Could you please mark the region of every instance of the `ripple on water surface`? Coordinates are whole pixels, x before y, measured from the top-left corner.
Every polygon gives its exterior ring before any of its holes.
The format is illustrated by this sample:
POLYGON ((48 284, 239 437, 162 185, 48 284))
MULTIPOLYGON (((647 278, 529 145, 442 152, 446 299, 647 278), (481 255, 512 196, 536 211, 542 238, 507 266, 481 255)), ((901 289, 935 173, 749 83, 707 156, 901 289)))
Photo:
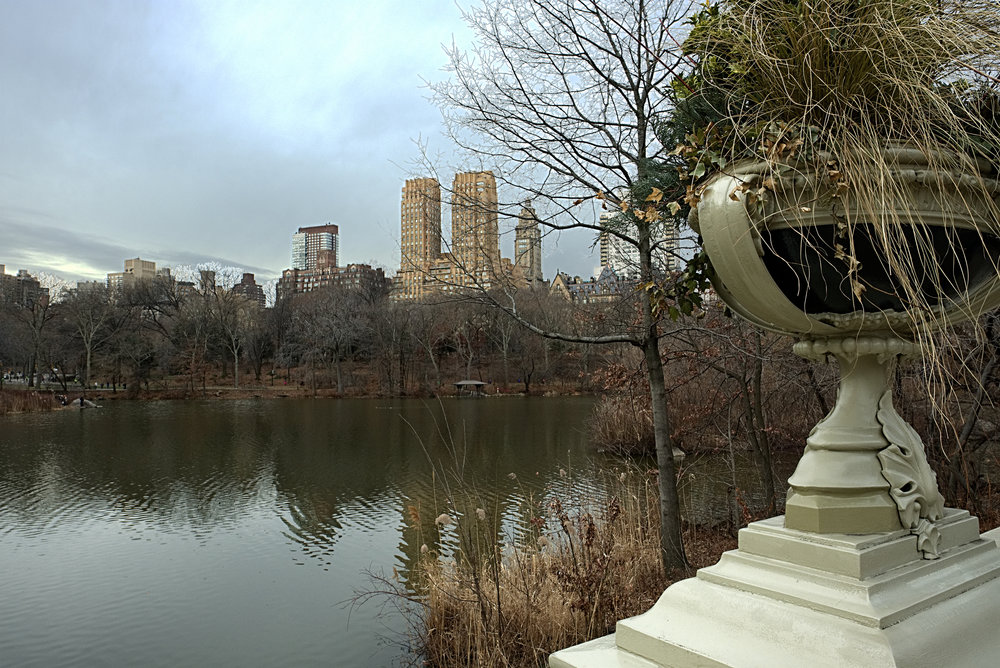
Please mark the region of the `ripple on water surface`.
MULTIPOLYGON (((389 665, 402 649, 380 644, 379 635, 404 631, 403 620, 374 606, 350 609, 341 605, 366 585, 365 571, 404 571, 436 531, 434 518, 446 509, 444 480, 455 463, 454 454, 433 438, 438 429, 421 402, 387 402, 290 400, 274 402, 201 402, 117 403, 99 411, 66 412, 11 421, 0 418, 0 664, 24 666, 159 665, 332 665, 389 665), (420 521, 414 522, 409 508, 419 509, 420 521)), ((465 453, 464 483, 477 495, 467 514, 482 506, 514 533, 524 522, 523 499, 566 493, 574 487, 558 475, 558 467, 585 460, 585 441, 565 424, 581 424, 590 404, 580 401, 505 401, 444 404, 465 453)), ((593 489, 576 477, 576 491, 593 489)), ((439 544, 455 546, 445 530, 439 544)))

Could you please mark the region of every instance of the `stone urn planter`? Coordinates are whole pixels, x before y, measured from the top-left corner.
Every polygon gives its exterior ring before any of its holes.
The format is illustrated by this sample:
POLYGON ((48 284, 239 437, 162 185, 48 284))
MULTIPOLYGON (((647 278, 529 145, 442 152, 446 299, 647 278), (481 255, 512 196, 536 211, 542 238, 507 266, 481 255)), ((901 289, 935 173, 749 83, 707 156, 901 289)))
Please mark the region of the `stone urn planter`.
POLYGON ((720 297, 738 314, 761 327, 798 338, 794 351, 809 359, 836 358, 840 365, 841 383, 835 408, 811 433, 801 460, 789 483, 785 522, 789 528, 822 533, 867 533, 908 529, 918 534, 924 554, 935 555, 938 537, 932 523, 942 517, 943 504, 918 436, 893 409, 890 380, 897 358, 921 353, 916 336, 930 327, 955 323, 974 317, 1000 304, 1000 230, 983 193, 1000 194, 996 181, 959 173, 956 160, 935 153, 933 165, 921 150, 892 147, 885 156, 891 169, 892 194, 883 211, 861 213, 822 180, 829 176, 791 166, 777 169, 759 161, 738 163, 708 180, 691 224, 701 235, 712 266, 712 282, 720 297))
POLYGON ((932 165, 918 150, 894 149, 888 156, 893 181, 883 211, 853 212, 841 198, 824 196, 809 171, 745 162, 708 179, 692 223, 702 236, 717 293, 736 312, 757 325, 798 338, 795 351, 808 358, 836 358, 842 378, 835 408, 813 429, 789 486, 785 516, 754 522, 739 532, 739 549, 725 553, 718 563, 670 586, 647 613, 619 621, 614 634, 552 654, 551 668, 589 668, 594 666, 751 667, 777 666, 938 668, 1000 665, 1000 643, 994 631, 1000 607, 1000 530, 980 535, 978 520, 965 511, 945 508, 918 435, 893 408, 890 378, 898 358, 922 353, 929 329, 976 316, 1000 303, 1000 233, 993 217, 997 184, 942 170, 942 155, 932 165), (920 262, 899 263, 893 252, 918 258, 920 262))

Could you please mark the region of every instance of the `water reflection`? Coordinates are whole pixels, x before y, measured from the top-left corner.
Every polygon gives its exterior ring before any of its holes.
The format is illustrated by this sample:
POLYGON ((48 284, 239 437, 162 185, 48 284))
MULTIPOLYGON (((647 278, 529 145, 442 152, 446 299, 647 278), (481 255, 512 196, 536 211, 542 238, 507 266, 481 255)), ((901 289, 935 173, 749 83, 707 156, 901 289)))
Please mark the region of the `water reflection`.
POLYGON ((588 461, 586 441, 578 428, 590 410, 588 399, 523 400, 517 398, 477 402, 291 401, 113 403, 102 409, 4 418, 0 423, 0 632, 5 664, 49 665, 221 663, 327 665, 333 655, 345 664, 387 664, 403 649, 378 644, 386 628, 402 631, 400 619, 377 619, 378 611, 347 611, 338 605, 362 585, 364 569, 407 572, 426 542, 443 551, 454 548, 454 534, 438 531, 433 518, 446 509, 445 497, 457 474, 476 495, 471 504, 490 510, 484 541, 501 534, 522 516, 524 495, 542 495, 567 461, 588 461))
MULTIPOLYGON (((283 400, 279 401, 114 403, 98 410, 0 418, 0 645, 5 665, 331 665, 387 665, 406 649, 378 641, 387 632, 404 632, 402 620, 375 609, 348 610, 340 604, 365 585, 364 570, 410 573, 424 546, 442 555, 459 548, 460 532, 434 522, 443 511, 454 516, 478 545, 534 539, 531 517, 546 514, 546 500, 557 495, 568 505, 585 503, 617 478, 617 463, 592 456, 582 429, 593 401, 585 398, 507 398, 476 401, 283 400)), ((695 481, 722 480, 722 487, 685 484, 695 505, 724 496, 729 473, 695 462, 686 469, 695 481)), ((640 469, 633 474, 647 485, 651 478, 640 469)))

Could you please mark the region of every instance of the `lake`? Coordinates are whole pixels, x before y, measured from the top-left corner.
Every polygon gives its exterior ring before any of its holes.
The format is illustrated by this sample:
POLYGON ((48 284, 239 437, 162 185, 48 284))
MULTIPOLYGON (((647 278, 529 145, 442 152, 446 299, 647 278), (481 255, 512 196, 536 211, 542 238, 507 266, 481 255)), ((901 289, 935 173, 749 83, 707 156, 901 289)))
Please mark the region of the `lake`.
POLYGON ((567 468, 578 485, 595 465, 582 430, 593 400, 585 398, 506 398, 475 401, 332 400, 108 402, 103 408, 0 417, 0 666, 183 665, 390 665, 405 653, 405 624, 396 612, 370 604, 352 609, 346 602, 367 585, 366 571, 405 574, 434 529, 433 518, 446 509, 444 482, 458 460, 485 503, 498 504, 516 525, 517 505, 525 495, 551 493, 568 484, 567 468), (411 509, 419 509, 422 525, 415 528, 411 509))
MULTIPOLYGON (((368 572, 405 578, 423 545, 444 555, 454 548, 447 532, 439 534, 433 518, 448 510, 448 490, 498 517, 497 536, 516 541, 528 522, 525 505, 557 495, 564 499, 594 498, 620 462, 594 455, 583 430, 594 399, 505 397, 480 400, 292 400, 108 402, 103 408, 0 417, 0 665, 7 666, 375 666, 392 665, 408 655, 405 620, 392 606, 349 605, 358 592, 372 587, 368 572)), ((712 505, 702 497, 722 496, 703 484, 686 493, 687 504, 712 505)), ((693 465, 681 481, 711 478, 693 465)))

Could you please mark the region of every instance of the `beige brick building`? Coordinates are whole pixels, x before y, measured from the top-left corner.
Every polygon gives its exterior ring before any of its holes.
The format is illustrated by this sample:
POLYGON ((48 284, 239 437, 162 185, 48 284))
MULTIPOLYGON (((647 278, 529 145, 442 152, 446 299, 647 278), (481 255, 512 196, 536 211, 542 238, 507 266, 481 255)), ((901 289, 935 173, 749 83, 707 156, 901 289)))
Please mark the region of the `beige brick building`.
POLYGON ((500 261, 496 181, 491 171, 455 174, 452 190, 452 251, 458 271, 453 278, 455 283, 464 286, 490 283, 500 269, 500 261))
POLYGON ((498 202, 496 181, 492 171, 456 173, 452 186, 451 207, 451 235, 450 252, 442 251, 441 218, 441 190, 437 179, 423 178, 406 180, 402 190, 401 211, 401 265, 394 282, 393 297, 397 299, 418 299, 431 294, 460 290, 469 286, 492 287, 499 277, 510 277, 517 273, 510 260, 499 255, 498 202))
POLYGON ((424 297, 424 285, 430 265, 442 259, 441 240, 441 190, 438 181, 432 178, 407 179, 402 189, 401 206, 401 264, 396 283, 399 296, 408 299, 424 297))
POLYGON ((526 202, 519 215, 515 231, 514 264, 530 287, 541 286, 544 281, 542 267, 541 233, 539 220, 535 211, 529 202, 526 202))
POLYGON ((122 288, 134 285, 136 281, 145 280, 151 281, 157 277, 157 272, 155 262, 143 260, 139 257, 131 259, 124 260, 124 267, 122 272, 115 272, 107 274, 107 288, 111 293, 121 290, 122 288))

